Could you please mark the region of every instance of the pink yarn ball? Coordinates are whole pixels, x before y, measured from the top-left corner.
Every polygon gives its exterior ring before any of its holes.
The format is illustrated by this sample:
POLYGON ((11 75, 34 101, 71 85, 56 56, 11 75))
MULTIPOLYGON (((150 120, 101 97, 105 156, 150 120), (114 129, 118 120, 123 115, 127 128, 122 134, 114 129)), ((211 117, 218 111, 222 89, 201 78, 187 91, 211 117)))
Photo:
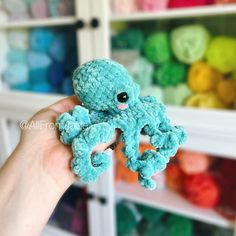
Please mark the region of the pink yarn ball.
POLYGON ((48 5, 46 1, 47 0, 36 0, 33 4, 31 8, 31 13, 34 18, 47 18, 48 16, 48 5))
POLYGON ((112 3, 112 8, 115 13, 128 13, 137 11, 137 5, 136 0, 113 0, 112 3))
POLYGON ((163 10, 167 8, 168 6, 169 0, 138 0, 138 5, 140 10, 143 11, 148 11, 163 10))
POLYGON ((185 174, 197 174, 205 172, 209 167, 211 162, 211 157, 208 156, 208 155, 196 152, 188 151, 181 151, 178 156, 179 163, 180 167, 185 174))

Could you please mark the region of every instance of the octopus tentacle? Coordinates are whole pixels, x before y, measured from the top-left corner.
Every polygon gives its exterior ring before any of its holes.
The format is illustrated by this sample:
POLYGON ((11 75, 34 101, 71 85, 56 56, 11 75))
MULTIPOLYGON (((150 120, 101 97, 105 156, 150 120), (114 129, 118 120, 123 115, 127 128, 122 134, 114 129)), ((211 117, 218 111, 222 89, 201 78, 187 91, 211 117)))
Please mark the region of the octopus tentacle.
POLYGON ((101 175, 105 171, 108 169, 111 164, 111 159, 109 155, 106 151, 101 152, 97 152, 94 154, 92 154, 93 149, 97 144, 110 142, 114 135, 115 129, 107 123, 104 122, 102 123, 92 125, 87 128, 76 138, 74 140, 72 144, 73 155, 74 157, 71 163, 72 169, 75 174, 80 176, 80 180, 87 183, 90 182, 95 181, 97 177, 101 175))

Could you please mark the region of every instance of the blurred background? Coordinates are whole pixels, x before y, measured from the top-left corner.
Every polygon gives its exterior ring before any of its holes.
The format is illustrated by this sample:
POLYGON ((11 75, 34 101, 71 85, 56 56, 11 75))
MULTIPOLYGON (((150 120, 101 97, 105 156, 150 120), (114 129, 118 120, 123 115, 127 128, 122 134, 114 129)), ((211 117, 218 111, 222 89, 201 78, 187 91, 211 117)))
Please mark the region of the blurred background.
MULTIPOLYGON (((78 65, 95 58, 111 58, 121 63, 127 68, 134 79, 142 88, 141 94, 154 96, 167 105, 167 112, 173 123, 185 125, 188 133, 188 141, 170 162, 166 170, 155 176, 158 188, 154 191, 149 191, 139 187, 136 173, 130 172, 125 166, 125 159, 120 151, 122 142, 113 153, 114 166, 100 178, 98 182, 86 186, 77 181, 66 193, 58 204, 42 235, 47 236, 165 236, 236 236, 236 90, 236 0, 0 0, 0 165, 2 165, 19 140, 20 124, 38 110, 65 96, 73 94, 71 75, 73 71, 78 65)), ((147 149, 151 149, 147 137, 140 137, 140 153, 147 149)))

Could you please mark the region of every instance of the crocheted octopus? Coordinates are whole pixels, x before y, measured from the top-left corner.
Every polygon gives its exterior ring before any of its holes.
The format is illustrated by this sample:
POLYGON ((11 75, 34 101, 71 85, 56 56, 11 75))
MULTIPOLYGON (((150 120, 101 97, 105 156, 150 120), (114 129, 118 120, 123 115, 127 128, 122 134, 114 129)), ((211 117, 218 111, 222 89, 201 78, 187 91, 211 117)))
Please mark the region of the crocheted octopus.
POLYGON ((56 119, 56 124, 61 133, 60 139, 65 144, 72 145, 73 157, 71 164, 72 169, 75 174, 79 176, 81 181, 86 183, 94 181, 111 165, 111 159, 106 151, 93 153, 94 148, 97 144, 110 142, 114 136, 116 128, 122 131, 120 137, 125 145, 122 151, 127 158, 126 165, 131 171, 138 172, 140 184, 149 189, 154 189, 156 184, 152 177, 155 173, 164 169, 170 158, 176 154, 178 147, 186 140, 186 134, 184 128, 180 126, 171 126, 169 120, 165 114, 165 107, 153 97, 139 97, 140 89, 138 84, 134 83, 131 77, 123 66, 111 60, 97 59, 84 64, 74 71, 73 78, 73 83, 75 94, 83 106, 77 105, 70 111, 62 114, 56 119), (140 134, 146 135, 150 136, 150 143, 157 150, 146 150, 141 156, 139 152, 139 144, 140 134))

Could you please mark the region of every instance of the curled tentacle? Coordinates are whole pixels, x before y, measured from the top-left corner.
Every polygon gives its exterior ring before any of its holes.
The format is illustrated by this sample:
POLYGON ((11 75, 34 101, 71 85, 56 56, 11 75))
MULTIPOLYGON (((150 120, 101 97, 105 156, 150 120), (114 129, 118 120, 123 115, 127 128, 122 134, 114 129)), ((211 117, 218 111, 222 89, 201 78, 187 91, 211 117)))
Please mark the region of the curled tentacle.
POLYGON ((106 151, 102 152, 98 152, 94 154, 91 154, 95 146, 101 143, 106 143, 111 141, 114 135, 115 129, 107 123, 101 123, 95 124, 90 126, 83 131, 78 137, 73 140, 72 147, 74 157, 71 163, 72 169, 75 174, 79 176, 81 181, 86 183, 95 181, 97 177, 101 175, 105 171, 107 170, 111 163, 111 159, 109 155, 106 151))
POLYGON ((89 114, 87 109, 83 107, 78 105, 79 106, 75 106, 75 108, 69 112, 64 113, 59 116, 56 120, 56 125, 61 132, 60 139, 64 144, 71 144, 74 138, 79 135, 79 134, 85 126, 87 126, 91 123, 90 121, 89 114))

